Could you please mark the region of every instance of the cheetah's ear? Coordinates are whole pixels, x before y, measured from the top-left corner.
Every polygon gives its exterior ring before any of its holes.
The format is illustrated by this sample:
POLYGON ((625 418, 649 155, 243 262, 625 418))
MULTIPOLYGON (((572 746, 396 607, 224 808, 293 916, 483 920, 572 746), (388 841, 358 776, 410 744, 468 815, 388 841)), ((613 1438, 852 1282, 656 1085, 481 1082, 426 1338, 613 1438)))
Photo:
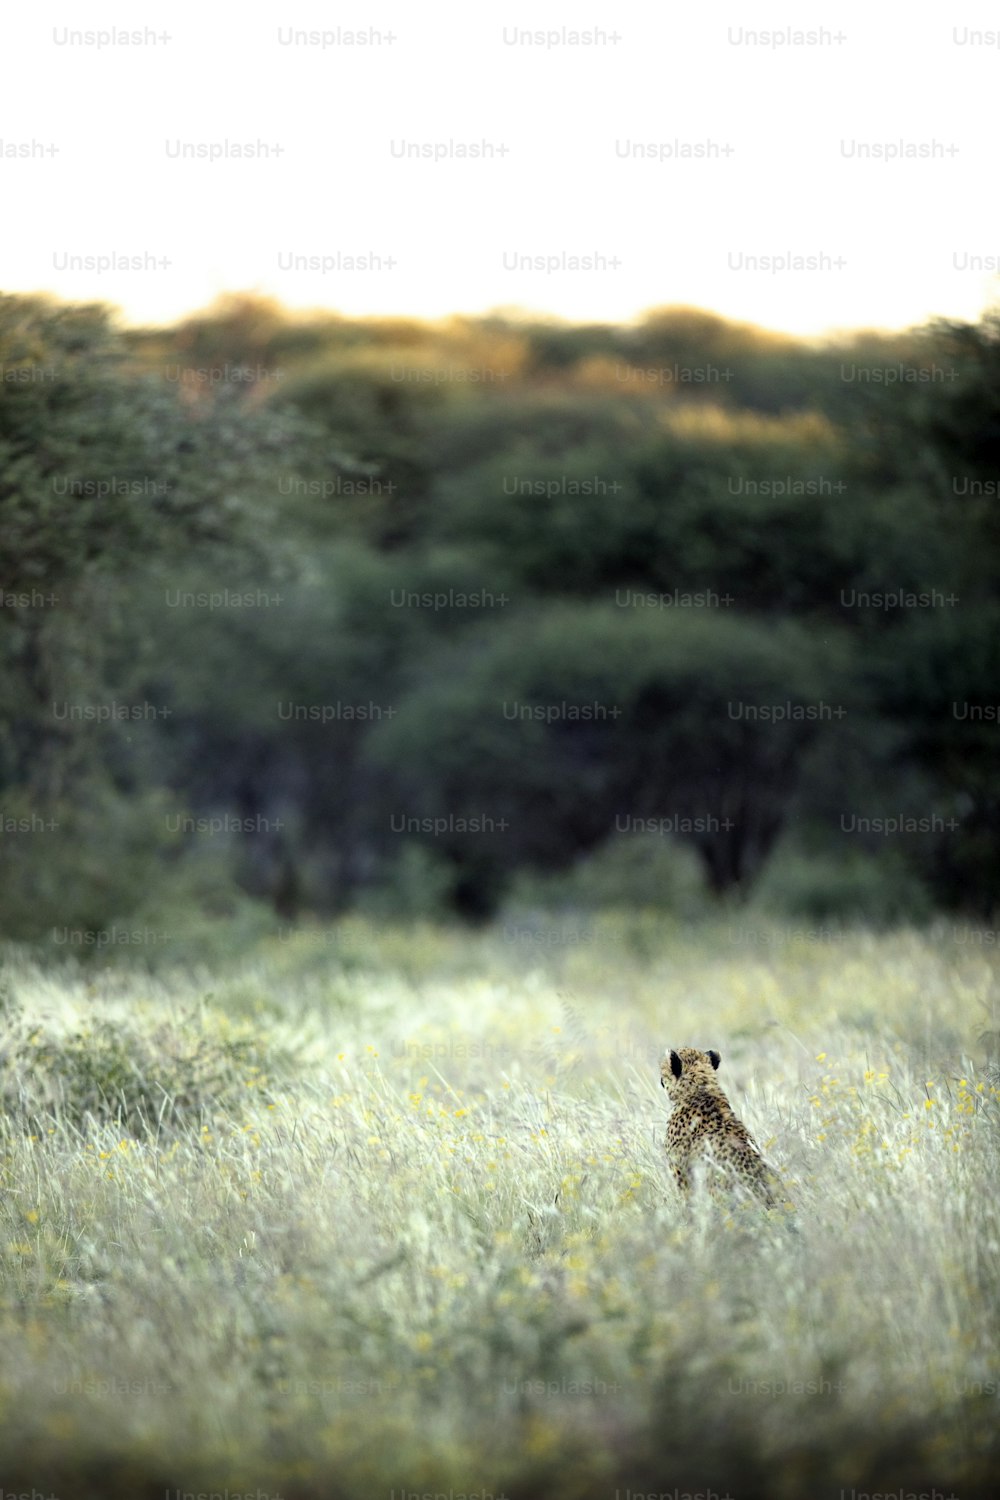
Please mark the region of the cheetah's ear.
POLYGON ((712 1064, 714 1070, 718 1070, 721 1060, 721 1056, 717 1050, 709 1049, 707 1055, 712 1064))
POLYGON ((682 1073, 683 1065, 679 1056, 675 1050, 671 1049, 669 1056, 671 1071, 676 1078, 680 1078, 682 1073))

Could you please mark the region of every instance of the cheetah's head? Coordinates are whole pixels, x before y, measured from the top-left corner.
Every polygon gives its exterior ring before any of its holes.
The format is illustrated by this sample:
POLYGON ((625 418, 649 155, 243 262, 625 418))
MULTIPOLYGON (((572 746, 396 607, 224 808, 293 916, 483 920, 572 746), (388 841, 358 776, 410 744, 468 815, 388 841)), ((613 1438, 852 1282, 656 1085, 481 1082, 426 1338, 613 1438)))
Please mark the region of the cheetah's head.
POLYGON ((703 1084, 712 1080, 714 1073, 719 1067, 721 1059, 719 1052, 715 1050, 702 1051, 691 1047, 684 1047, 678 1050, 668 1050, 661 1063, 661 1084, 672 1098, 677 1098, 703 1084))

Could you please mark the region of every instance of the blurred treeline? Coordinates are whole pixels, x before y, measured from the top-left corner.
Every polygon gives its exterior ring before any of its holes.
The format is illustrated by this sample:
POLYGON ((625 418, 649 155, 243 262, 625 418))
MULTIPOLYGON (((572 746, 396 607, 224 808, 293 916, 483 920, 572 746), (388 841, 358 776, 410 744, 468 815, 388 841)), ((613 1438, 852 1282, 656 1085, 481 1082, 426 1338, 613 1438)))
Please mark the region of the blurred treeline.
POLYGON ((803 917, 908 918, 947 908, 989 916, 1000 880, 998 491, 1000 478, 1000 320, 863 336, 819 347, 687 309, 657 309, 633 326, 575 326, 503 315, 441 322, 292 315, 265 301, 233 297, 167 331, 120 331, 106 309, 0 298, 1 929, 27 939, 59 927, 95 931, 185 906, 225 915, 254 903, 282 922, 348 907, 486 917, 515 900, 686 905, 749 897, 803 917), (903 591, 930 599, 878 608, 857 598, 903 591))

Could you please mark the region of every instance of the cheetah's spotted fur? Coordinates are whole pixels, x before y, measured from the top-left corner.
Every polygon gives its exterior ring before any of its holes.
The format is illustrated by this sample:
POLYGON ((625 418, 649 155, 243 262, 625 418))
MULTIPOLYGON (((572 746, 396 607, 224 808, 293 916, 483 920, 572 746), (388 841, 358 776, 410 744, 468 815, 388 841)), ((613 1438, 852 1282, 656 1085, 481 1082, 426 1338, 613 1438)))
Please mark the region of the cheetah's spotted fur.
POLYGON ((667 1052, 661 1064, 661 1085, 667 1090, 672 1106, 664 1144, 679 1187, 686 1192, 691 1188, 693 1169, 708 1166, 716 1191, 721 1183, 731 1188, 747 1187, 770 1208, 776 1203, 770 1187, 775 1175, 763 1158, 753 1138, 733 1110, 715 1075, 721 1060, 719 1052, 685 1047, 667 1052))

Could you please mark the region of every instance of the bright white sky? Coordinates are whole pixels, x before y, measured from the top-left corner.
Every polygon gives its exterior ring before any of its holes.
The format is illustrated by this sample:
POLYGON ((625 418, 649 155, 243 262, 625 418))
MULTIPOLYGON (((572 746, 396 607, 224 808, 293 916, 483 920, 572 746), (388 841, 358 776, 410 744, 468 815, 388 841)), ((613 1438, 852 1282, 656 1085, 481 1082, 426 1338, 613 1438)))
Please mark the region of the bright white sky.
POLYGON ((626 320, 654 305, 689 304, 798 334, 861 326, 904 327, 935 313, 975 320, 998 292, 997 136, 1000 46, 971 43, 972 32, 1000 31, 996 5, 918 8, 909 4, 751 5, 733 0, 655 6, 644 0, 606 5, 533 0, 507 7, 454 3, 135 4, 40 2, 4 14, 1 114, 2 289, 114 302, 131 322, 168 322, 228 290, 260 290, 293 306, 430 316, 516 306, 576 319, 626 320), (486 141, 509 148, 492 160, 396 160, 400 144, 486 141), (260 143, 283 149, 266 160, 176 160, 177 143, 260 143), (514 31, 602 28, 605 45, 509 46, 514 31), (165 32, 171 40, 138 46, 71 45, 64 30, 165 32), (381 256, 380 270, 283 270, 290 256, 381 256), (381 32, 381 45, 285 45, 290 30, 381 32), (504 257, 604 256, 599 270, 505 270, 504 257), (902 143, 945 152, 928 160, 857 160, 856 145, 902 143), (138 256, 170 265, 111 271, 64 269, 70 256, 138 256), (826 45, 748 45, 748 31, 826 30, 826 45), (743 256, 826 256, 823 270, 746 270, 743 256), (734 148, 716 160, 676 160, 674 141, 734 148), (622 158, 632 141, 664 148, 664 161, 622 158), (10 149, 34 142, 58 154, 12 159, 10 149))

